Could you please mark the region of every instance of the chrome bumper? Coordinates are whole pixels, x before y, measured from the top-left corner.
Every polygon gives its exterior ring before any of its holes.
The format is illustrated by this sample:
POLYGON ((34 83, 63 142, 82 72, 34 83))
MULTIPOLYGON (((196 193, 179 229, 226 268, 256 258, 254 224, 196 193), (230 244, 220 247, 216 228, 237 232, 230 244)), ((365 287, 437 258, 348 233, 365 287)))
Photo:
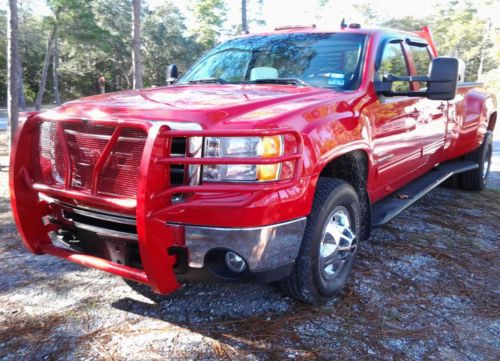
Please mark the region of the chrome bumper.
POLYGON ((306 223, 306 217, 295 220, 263 227, 247 228, 224 228, 189 226, 185 226, 185 240, 189 256, 188 263, 191 268, 203 268, 205 255, 212 249, 227 249, 235 252, 244 258, 251 272, 260 272, 274 269, 292 262, 297 258, 306 223))

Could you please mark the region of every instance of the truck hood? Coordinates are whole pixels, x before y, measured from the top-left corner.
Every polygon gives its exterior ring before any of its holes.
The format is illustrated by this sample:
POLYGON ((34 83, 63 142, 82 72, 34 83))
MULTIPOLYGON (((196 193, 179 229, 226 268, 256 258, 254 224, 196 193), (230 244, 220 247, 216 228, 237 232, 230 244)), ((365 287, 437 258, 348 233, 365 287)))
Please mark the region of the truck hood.
POLYGON ((163 120, 198 123, 205 127, 212 127, 223 124, 253 121, 268 119, 305 108, 312 103, 324 100, 327 95, 330 99, 335 95, 343 95, 330 89, 281 85, 234 85, 230 84, 218 85, 206 84, 208 85, 183 85, 168 87, 161 87, 135 91, 125 91, 88 97, 66 103, 52 111, 63 117, 77 117, 107 119, 126 119, 163 120))

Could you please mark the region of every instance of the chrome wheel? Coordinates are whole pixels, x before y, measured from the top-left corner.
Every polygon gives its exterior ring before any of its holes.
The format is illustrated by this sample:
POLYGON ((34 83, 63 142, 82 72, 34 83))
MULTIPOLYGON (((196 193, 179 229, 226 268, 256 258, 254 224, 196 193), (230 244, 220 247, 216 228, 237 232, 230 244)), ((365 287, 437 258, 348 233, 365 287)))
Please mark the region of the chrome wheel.
POLYGON ((357 247, 357 242, 355 233, 351 230, 351 221, 348 210, 344 206, 339 206, 334 209, 330 215, 323 231, 320 247, 320 266, 322 276, 326 279, 331 279, 337 276, 341 271, 346 262, 355 254, 357 247))
POLYGON ((487 153, 484 160, 482 172, 483 179, 484 179, 485 181, 489 174, 491 164, 492 152, 492 146, 488 147, 487 153))

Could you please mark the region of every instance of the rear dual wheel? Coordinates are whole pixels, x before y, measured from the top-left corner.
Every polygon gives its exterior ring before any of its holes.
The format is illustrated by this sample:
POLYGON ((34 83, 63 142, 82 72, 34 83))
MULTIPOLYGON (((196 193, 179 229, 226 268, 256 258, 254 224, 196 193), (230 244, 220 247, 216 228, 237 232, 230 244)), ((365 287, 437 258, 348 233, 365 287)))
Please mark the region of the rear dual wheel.
POLYGON ((460 158, 462 160, 470 161, 478 164, 477 168, 463 173, 455 174, 444 182, 443 186, 450 188, 460 189, 470 191, 481 191, 485 189, 490 172, 493 149, 492 139, 493 137, 492 132, 488 131, 485 135, 483 142, 480 147, 460 158))
POLYGON ((486 184, 490 171, 493 149, 492 139, 493 137, 491 132, 487 132, 480 147, 474 151, 464 156, 464 160, 472 161, 478 163, 478 168, 464 173, 460 175, 460 179, 461 189, 472 191, 482 191, 486 186, 486 184))
POLYGON ((341 180, 328 178, 319 178, 311 213, 308 218, 304 235, 295 267, 290 276, 279 282, 283 291, 292 297, 307 303, 319 304, 326 302, 342 290, 349 277, 359 246, 359 237, 361 226, 361 209, 357 193, 348 183, 341 180))

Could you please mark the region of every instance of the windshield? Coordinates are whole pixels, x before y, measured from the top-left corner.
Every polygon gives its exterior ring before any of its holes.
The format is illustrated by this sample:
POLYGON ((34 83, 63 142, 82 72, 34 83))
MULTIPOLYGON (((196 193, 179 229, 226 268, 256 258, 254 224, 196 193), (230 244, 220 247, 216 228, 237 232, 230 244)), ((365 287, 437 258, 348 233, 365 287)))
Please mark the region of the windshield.
POLYGON ((225 83, 277 83, 315 86, 333 88, 341 90, 354 90, 359 86, 366 35, 360 34, 330 33, 315 33, 311 34, 295 33, 238 38, 228 41, 216 47, 197 63, 177 82, 178 84, 202 82, 225 83))

